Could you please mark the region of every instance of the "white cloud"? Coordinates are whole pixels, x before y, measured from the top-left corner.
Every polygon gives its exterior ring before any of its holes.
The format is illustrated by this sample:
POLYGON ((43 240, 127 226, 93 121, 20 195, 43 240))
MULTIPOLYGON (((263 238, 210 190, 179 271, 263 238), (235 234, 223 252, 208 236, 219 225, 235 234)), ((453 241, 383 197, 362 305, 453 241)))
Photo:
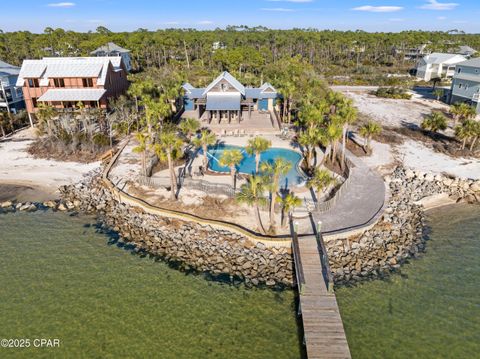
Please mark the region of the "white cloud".
POLYGON ((444 16, 439 16, 438 15, 437 20, 445 20, 448 18, 444 16))
POLYGON ((199 21, 198 24, 203 25, 208 25, 213 24, 213 21, 207 20, 201 20, 203 21, 199 21))
POLYGON ((60 7, 64 8, 71 7, 75 6, 76 4, 72 2, 61 2, 57 3, 50 3, 46 5, 49 7, 60 7))
POLYGON ((392 22, 403 22, 406 20, 403 18, 390 18, 389 21, 392 22))
POLYGON ((167 21, 169 22, 165 22, 162 24, 169 25, 178 25, 181 23, 177 21, 167 21))
POLYGON ((456 3, 441 3, 436 0, 427 0, 427 4, 424 5, 420 7, 421 9, 434 10, 441 10, 439 11, 446 10, 452 10, 456 8, 460 4, 456 3))
POLYGON ((352 10, 357 11, 373 12, 382 13, 395 12, 403 10, 403 7, 397 6, 374 6, 367 5, 363 6, 352 8, 352 10))
POLYGON ((262 11, 266 11, 281 12, 291 12, 295 11, 295 10, 288 8, 261 8, 262 11))

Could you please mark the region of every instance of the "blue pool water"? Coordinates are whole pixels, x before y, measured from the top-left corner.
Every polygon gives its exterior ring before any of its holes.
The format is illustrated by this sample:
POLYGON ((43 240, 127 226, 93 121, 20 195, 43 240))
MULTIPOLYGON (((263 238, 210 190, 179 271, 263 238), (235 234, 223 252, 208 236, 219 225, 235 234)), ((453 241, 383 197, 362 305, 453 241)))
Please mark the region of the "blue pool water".
MULTIPOLYGON (((261 158, 260 163, 264 162, 273 161, 277 158, 281 157, 290 162, 293 166, 286 176, 281 177, 280 187, 297 186, 305 183, 305 178, 300 171, 299 166, 302 156, 298 153, 289 149, 277 148, 271 148, 261 154, 261 158)), ((245 148, 231 145, 218 145, 208 149, 209 164, 209 168, 218 172, 230 172, 230 168, 226 167, 220 166, 219 161, 224 150, 239 149, 244 156, 242 161, 237 168, 238 172, 249 175, 255 173, 255 155, 248 155, 245 150, 245 148)))

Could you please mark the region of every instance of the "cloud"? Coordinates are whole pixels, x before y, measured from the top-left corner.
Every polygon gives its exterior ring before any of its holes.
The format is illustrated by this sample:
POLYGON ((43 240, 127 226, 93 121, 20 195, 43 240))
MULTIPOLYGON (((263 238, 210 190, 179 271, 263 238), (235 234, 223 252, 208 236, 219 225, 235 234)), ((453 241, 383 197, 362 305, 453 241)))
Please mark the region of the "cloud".
POLYGON ((213 21, 207 20, 201 20, 203 21, 199 21, 198 24, 201 25, 209 25, 213 24, 213 21))
POLYGON ((392 22, 403 22, 406 20, 403 18, 390 18, 389 21, 392 22))
POLYGON ((428 3, 420 7, 421 9, 432 10, 441 10, 439 11, 451 10, 455 9, 460 4, 456 3, 441 3, 436 0, 427 0, 428 3))
POLYGON ((291 12, 295 11, 294 9, 286 8, 261 8, 262 11, 266 11, 281 12, 291 12))
POLYGON ((165 22, 162 24, 169 25, 178 25, 181 23, 177 21, 167 21, 169 22, 165 22))
POLYGON ((50 3, 46 5, 49 7, 55 7, 66 8, 75 6, 76 4, 72 2, 60 2, 58 3, 50 3))
POLYGON ((366 5, 364 6, 363 6, 352 8, 352 10, 357 11, 374 12, 378 13, 382 13, 395 12, 403 10, 403 7, 397 6, 374 6, 366 5))
POLYGON ((444 16, 439 16, 438 15, 437 20, 445 20, 448 18, 444 16))

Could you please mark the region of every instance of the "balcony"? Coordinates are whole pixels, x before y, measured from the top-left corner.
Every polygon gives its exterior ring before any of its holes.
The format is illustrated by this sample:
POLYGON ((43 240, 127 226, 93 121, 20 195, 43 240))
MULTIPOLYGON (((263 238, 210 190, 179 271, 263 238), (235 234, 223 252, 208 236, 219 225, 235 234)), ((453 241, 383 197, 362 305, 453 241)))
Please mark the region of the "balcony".
POLYGON ((472 96, 472 100, 476 102, 479 102, 480 100, 480 93, 476 93, 472 96))

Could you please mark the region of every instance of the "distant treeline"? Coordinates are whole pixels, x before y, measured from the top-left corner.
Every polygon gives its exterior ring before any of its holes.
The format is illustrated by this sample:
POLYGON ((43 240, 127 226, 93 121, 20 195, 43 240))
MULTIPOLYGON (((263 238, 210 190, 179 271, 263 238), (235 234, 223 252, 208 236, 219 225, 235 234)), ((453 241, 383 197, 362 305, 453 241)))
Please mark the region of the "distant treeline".
POLYGON ((337 75, 347 75, 357 80, 406 70, 412 66, 412 62, 404 59, 403 52, 426 43, 430 51, 453 51, 460 45, 467 45, 480 50, 480 34, 465 34, 457 31, 445 32, 408 31, 397 33, 371 33, 360 31, 321 31, 309 29, 273 30, 261 27, 249 28, 245 26, 230 26, 225 29, 207 31, 170 29, 154 31, 142 29, 132 32, 114 33, 104 27, 98 27, 96 32, 83 33, 58 29, 46 28, 42 34, 36 34, 25 31, 4 33, 0 31, 0 59, 19 66, 23 59, 38 58, 45 56, 85 56, 98 47, 110 41, 131 50, 134 69, 140 71, 150 68, 171 67, 181 73, 202 75, 210 77, 212 73, 222 70, 228 70, 243 78, 253 78, 263 74, 264 68, 270 67, 283 58, 298 56, 307 62, 320 74, 328 78, 337 75), (216 50, 212 47, 214 43, 219 43, 216 50))

